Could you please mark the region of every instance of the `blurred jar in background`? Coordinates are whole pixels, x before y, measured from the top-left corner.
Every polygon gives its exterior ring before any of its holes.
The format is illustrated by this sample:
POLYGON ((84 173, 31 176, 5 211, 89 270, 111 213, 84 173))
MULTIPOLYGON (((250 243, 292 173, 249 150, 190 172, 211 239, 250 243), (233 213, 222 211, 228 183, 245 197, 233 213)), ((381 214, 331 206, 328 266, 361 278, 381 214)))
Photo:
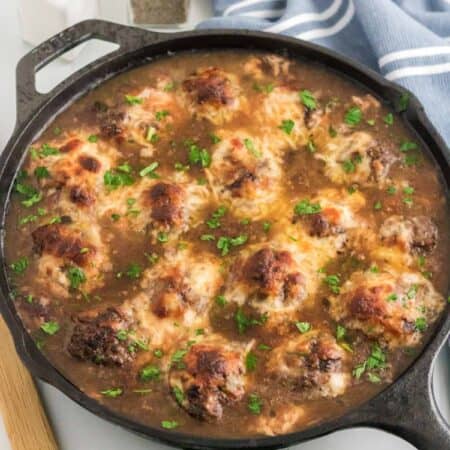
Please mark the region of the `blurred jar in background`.
POLYGON ((169 25, 182 25, 187 23, 190 4, 190 0, 128 0, 129 19, 131 24, 143 27, 147 26, 152 27, 158 26, 165 27, 169 25))

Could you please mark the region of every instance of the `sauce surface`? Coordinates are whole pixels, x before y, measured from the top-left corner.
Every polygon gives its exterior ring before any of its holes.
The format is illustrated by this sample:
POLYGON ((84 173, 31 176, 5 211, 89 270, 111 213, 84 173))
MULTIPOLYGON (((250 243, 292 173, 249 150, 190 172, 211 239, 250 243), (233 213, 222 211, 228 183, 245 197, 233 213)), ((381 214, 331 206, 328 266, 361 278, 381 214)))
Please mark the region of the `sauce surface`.
POLYGON ((178 54, 160 59, 110 80, 69 107, 32 144, 17 180, 7 219, 6 250, 17 310, 37 345, 59 371, 92 398, 141 423, 201 435, 227 437, 278 434, 305 428, 336 416, 376 394, 413 361, 446 305, 449 269, 449 213, 438 170, 393 110, 362 88, 320 66, 265 53, 231 50, 178 54))

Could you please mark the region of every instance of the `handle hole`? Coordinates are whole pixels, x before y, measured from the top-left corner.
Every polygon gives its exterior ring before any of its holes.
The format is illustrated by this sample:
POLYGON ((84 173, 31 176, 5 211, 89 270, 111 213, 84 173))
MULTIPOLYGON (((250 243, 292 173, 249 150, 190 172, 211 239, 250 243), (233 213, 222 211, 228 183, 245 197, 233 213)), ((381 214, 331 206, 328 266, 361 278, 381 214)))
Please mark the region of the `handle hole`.
POLYGON ((448 345, 444 345, 436 359, 433 372, 433 384, 432 382, 434 400, 437 408, 446 422, 450 427, 450 386, 448 382, 450 379, 450 367, 449 363, 450 355, 450 350, 448 345))
POLYGON ((52 61, 40 70, 35 73, 35 81, 36 89, 40 94, 45 94, 49 92, 57 85, 72 74, 90 63, 103 56, 116 50, 120 47, 118 44, 112 43, 97 39, 92 39, 80 45, 52 61), (81 52, 80 51, 83 46, 85 46, 81 52))

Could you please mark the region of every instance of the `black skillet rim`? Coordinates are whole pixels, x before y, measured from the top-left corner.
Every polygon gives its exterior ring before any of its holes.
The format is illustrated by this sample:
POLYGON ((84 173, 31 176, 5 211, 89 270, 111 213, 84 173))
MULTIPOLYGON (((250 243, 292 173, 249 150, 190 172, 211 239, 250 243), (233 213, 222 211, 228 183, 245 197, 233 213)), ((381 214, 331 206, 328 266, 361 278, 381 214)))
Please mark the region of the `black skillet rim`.
MULTIPOLYGON (((394 389, 405 375, 413 369, 424 356, 434 354, 442 344, 450 327, 447 304, 447 318, 444 311, 442 319, 437 323, 422 352, 402 374, 379 394, 339 417, 304 430, 272 437, 263 437, 230 439, 201 437, 142 425, 110 410, 85 394, 58 372, 37 348, 19 318, 9 294, 4 257, 4 222, 13 179, 23 159, 18 157, 11 164, 10 156, 24 140, 30 141, 39 131, 29 129, 41 119, 38 129, 44 129, 49 120, 78 98, 110 77, 144 64, 145 53, 161 54, 160 48, 173 48, 182 45, 179 51, 188 50, 192 47, 200 49, 231 48, 264 49, 268 50, 287 49, 290 56, 296 57, 295 53, 307 52, 305 59, 312 59, 322 64, 333 62, 333 70, 348 78, 352 79, 371 91, 376 90, 379 97, 392 102, 401 94, 407 92, 410 96, 410 105, 405 115, 406 120, 414 132, 431 152, 441 174, 450 163, 450 156, 444 143, 425 115, 423 108, 412 94, 370 70, 336 53, 313 44, 293 38, 261 32, 242 30, 199 31, 179 33, 167 36, 159 35, 150 39, 133 39, 137 42, 123 53, 113 53, 97 60, 69 77, 54 89, 39 108, 33 107, 28 116, 29 122, 20 124, 20 120, 0 159, 1 169, 0 181, 2 204, 2 234, 1 245, 3 269, 0 275, 0 286, 4 301, 0 303, 2 313, 12 333, 18 353, 32 374, 50 383, 86 409, 104 418, 138 433, 174 445, 193 448, 277 448, 293 444, 354 425, 354 420, 347 417, 384 393, 394 389), (83 83, 83 89, 76 94, 69 95, 70 101, 60 99, 77 82, 83 83), (198 41, 202 39, 215 40, 216 45, 212 46, 203 42, 199 45, 188 44, 190 40, 198 41), (110 70, 109 66, 116 61, 122 70, 110 70), (51 103, 60 101, 60 107, 55 110, 51 103)), ((100 21, 87 21, 94 25, 118 27, 118 25, 100 21)), ((450 183, 450 174, 445 181, 447 196, 450 183)))

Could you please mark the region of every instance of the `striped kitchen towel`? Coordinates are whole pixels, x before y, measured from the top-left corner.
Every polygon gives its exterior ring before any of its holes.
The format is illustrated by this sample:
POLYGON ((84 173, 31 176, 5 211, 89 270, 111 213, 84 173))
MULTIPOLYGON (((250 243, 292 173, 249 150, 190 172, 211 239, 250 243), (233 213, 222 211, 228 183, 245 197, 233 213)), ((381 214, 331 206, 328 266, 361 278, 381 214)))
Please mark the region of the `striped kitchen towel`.
POLYGON ((387 79, 398 82, 411 91, 420 99, 432 121, 446 142, 450 146, 450 0, 241 0, 214 0, 215 17, 200 24, 200 28, 245 28, 287 34, 331 48, 364 64, 382 73, 387 79))

